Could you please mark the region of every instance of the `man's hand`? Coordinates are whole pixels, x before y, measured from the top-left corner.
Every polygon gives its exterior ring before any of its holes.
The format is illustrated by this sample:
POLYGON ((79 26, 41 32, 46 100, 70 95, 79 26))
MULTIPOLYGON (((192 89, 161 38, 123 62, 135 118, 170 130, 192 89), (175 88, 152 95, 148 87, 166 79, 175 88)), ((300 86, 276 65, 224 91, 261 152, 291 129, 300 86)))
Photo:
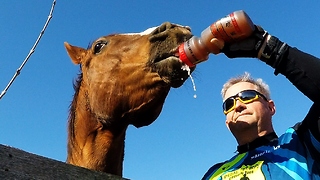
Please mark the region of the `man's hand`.
POLYGON ((221 52, 223 52, 226 56, 230 58, 243 57, 247 57, 260 58, 260 53, 261 55, 260 49, 264 48, 268 34, 264 29, 259 26, 255 25, 255 29, 252 35, 249 37, 245 39, 238 42, 232 43, 226 43, 222 49, 221 52))

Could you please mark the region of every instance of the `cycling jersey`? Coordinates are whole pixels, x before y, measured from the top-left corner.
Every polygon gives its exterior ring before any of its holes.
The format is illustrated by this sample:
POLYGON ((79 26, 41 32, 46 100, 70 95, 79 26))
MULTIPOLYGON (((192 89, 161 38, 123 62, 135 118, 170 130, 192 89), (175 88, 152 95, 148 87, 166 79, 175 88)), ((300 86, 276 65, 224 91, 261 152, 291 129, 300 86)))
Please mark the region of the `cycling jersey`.
POLYGON ((269 143, 252 150, 238 154, 226 162, 218 164, 209 169, 203 178, 206 180, 255 180, 275 180, 279 179, 283 180, 292 179, 297 180, 316 179, 320 179, 319 172, 320 174, 320 163, 316 161, 311 157, 317 154, 310 155, 312 151, 307 148, 307 146, 312 146, 320 151, 320 144, 309 131, 305 134, 305 138, 308 138, 308 142, 305 144, 300 140, 296 130, 293 128, 289 128, 283 135, 270 141, 269 143))

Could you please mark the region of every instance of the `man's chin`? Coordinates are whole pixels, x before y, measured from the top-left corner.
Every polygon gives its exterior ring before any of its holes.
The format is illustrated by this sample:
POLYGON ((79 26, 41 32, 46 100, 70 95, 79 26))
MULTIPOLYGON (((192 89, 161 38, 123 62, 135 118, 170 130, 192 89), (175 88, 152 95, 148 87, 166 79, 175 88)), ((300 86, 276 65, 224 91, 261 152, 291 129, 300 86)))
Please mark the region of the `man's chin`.
POLYGON ((253 125, 249 125, 251 124, 247 122, 249 121, 242 119, 238 119, 229 123, 229 128, 232 132, 233 130, 238 131, 242 131, 250 128, 253 125))

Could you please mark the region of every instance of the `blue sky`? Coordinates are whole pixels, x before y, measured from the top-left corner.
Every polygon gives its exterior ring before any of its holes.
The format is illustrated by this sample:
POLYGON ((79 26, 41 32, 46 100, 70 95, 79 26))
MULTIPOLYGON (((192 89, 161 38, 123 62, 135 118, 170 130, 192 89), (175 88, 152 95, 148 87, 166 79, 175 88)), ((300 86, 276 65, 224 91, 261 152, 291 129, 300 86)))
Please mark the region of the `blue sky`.
MULTIPOLYGON (((320 42, 319 33, 320 29, 318 12, 320 5, 320 1, 191 1, 146 0, 128 1, 123 0, 111 1, 104 0, 80 1, 68 1, 58 0, 51 22, 35 52, 7 93, 0 101, 0 144, 9 145, 36 154, 61 161, 66 160, 66 148, 68 108, 74 92, 72 84, 79 71, 79 67, 72 64, 63 46, 65 41, 77 46, 86 47, 91 42, 101 36, 113 33, 139 32, 167 21, 190 26, 194 35, 200 35, 201 31, 217 20, 236 10, 245 10, 255 24, 261 25, 265 30, 291 45, 316 56, 320 57, 319 46, 320 42)), ((221 55, 210 55, 209 60, 198 65, 193 75, 197 89, 194 93, 191 81, 187 80, 183 86, 170 91, 161 114, 152 125, 138 129, 131 126, 127 130, 123 176, 127 178, 140 180, 147 179, 200 179, 210 166, 233 156, 237 145, 232 135, 225 126, 225 117, 222 112, 220 90, 226 80, 247 71, 255 77, 261 77, 270 85, 272 98, 275 102, 277 111, 273 120, 276 132, 280 134, 303 118, 311 105, 311 102, 281 75, 274 76, 272 68, 255 59, 235 59, 231 60, 221 55), (195 93, 198 98, 192 98, 195 93)), ((34 0, 30 1, 0 1, 0 56, 0 91, 3 90, 28 53, 39 34, 47 18, 52 2, 51 0, 34 0)))

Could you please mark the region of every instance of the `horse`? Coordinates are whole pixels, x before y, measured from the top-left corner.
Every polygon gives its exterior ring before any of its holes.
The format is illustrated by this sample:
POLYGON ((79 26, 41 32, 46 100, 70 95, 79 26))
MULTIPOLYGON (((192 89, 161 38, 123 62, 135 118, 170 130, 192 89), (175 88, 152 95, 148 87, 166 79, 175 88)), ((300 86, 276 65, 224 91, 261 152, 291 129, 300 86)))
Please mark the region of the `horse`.
MULTIPOLYGON (((185 82, 188 77, 188 72, 183 68, 185 64, 179 60, 178 51, 178 46, 192 37, 191 31, 189 27, 166 22, 159 26, 148 29, 140 33, 112 34, 100 37, 85 49, 80 47, 74 46, 66 42, 64 44, 68 54, 74 64, 80 65, 80 72, 74 83, 75 92, 69 109, 68 126, 67 155, 67 163, 94 170, 122 176, 124 153, 124 149, 125 133, 128 126, 132 125, 138 128, 143 126, 147 126, 156 120, 162 110, 163 105, 170 89, 179 87, 185 82)), ((190 68, 192 72, 195 68, 190 68)))

